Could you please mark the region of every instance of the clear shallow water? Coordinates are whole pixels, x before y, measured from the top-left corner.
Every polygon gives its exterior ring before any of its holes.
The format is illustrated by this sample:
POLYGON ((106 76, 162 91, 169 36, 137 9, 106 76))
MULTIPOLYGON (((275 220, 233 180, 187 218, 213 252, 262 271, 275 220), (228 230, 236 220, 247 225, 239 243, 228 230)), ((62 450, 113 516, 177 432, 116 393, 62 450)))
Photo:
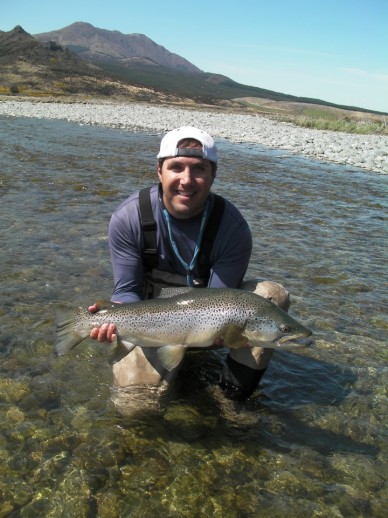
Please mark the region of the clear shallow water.
POLYGON ((386 217, 387 177, 355 169, 324 164, 254 146, 220 143, 221 162, 215 189, 239 205, 251 225, 255 244, 249 275, 283 282, 292 294, 291 313, 314 328, 315 344, 310 350, 276 353, 256 395, 242 406, 226 400, 214 385, 222 360, 214 353, 191 354, 174 389, 160 398, 148 393, 123 394, 113 390, 105 346, 86 341, 69 356, 53 358, 54 312, 63 303, 86 306, 111 294, 111 270, 106 234, 111 211, 132 191, 155 181, 154 164, 160 136, 76 125, 59 121, 0 118, 0 218, 1 242, 0 295, 0 471, 0 516, 180 517, 387 516, 387 348, 386 217))

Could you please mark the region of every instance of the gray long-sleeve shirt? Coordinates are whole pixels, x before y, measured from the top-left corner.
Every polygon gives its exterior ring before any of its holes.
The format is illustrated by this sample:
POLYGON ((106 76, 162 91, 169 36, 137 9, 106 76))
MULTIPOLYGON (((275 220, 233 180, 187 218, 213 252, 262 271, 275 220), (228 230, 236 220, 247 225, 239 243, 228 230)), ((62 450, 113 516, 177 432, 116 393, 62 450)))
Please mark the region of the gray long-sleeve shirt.
MULTIPOLYGON (((144 247, 144 240, 141 225, 139 203, 139 191, 132 195, 119 206, 112 216, 109 227, 109 238, 114 278, 114 290, 111 301, 118 302, 133 302, 142 299, 144 287, 144 269, 142 259, 144 247)), ((234 288, 239 287, 247 269, 252 249, 252 238, 248 224, 236 207, 229 201, 225 199, 225 207, 219 230, 216 237, 210 258, 211 268, 208 287, 219 288, 225 287, 234 288)), ((182 275, 186 275, 185 269, 173 251, 168 233, 167 225, 162 212, 163 204, 160 198, 157 185, 151 188, 151 201, 153 213, 157 228, 158 270, 182 275)), ((171 216, 171 230, 181 256, 187 263, 191 262, 200 228, 202 215, 189 219, 177 219, 171 216)), ((210 192, 210 210, 215 197, 210 192)), ((194 269, 194 275, 199 273, 194 269)))

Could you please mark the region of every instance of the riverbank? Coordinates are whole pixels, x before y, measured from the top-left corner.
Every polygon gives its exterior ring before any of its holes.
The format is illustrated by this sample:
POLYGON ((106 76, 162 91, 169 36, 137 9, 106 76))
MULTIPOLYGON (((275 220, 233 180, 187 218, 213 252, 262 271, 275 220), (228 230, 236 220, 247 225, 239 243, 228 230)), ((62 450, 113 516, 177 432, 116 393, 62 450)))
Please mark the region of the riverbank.
POLYGON ((262 115, 235 113, 200 109, 182 108, 174 106, 136 103, 100 102, 69 103, 63 102, 41 102, 26 100, 0 100, 0 115, 15 117, 26 117, 50 119, 62 119, 77 123, 127 129, 133 131, 141 131, 163 133, 175 127, 185 125, 196 125, 206 130, 216 138, 226 139, 233 142, 257 144, 273 149, 279 149, 326 162, 358 167, 380 173, 388 174, 388 137, 379 135, 360 135, 303 128, 295 126, 290 123, 276 121, 262 115))

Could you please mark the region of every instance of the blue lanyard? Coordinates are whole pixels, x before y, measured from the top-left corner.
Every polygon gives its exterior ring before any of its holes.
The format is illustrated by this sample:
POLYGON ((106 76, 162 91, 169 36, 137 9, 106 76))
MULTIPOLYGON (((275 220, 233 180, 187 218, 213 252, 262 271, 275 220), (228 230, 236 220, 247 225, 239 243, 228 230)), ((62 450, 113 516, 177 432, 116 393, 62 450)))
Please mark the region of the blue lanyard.
POLYGON ((200 229, 197 239, 193 256, 193 257, 189 265, 180 254, 176 243, 174 238, 172 234, 170 214, 168 212, 164 207, 163 213, 167 226, 170 242, 174 252, 176 256, 179 260, 186 271, 187 285, 191 287, 194 287, 193 273, 196 263, 206 223, 209 205, 209 200, 208 200, 205 207, 202 217, 200 229))

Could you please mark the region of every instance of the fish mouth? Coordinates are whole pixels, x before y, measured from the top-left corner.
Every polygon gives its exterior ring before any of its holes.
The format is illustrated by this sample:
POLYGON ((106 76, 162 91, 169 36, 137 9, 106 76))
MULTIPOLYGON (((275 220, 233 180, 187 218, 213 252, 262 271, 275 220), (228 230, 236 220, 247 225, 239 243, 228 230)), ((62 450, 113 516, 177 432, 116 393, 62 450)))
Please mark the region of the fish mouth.
POLYGON ((311 346, 313 342, 313 340, 309 338, 311 331, 309 335, 303 335, 285 336, 279 339, 277 343, 277 346, 283 349, 290 348, 305 348, 311 346))

